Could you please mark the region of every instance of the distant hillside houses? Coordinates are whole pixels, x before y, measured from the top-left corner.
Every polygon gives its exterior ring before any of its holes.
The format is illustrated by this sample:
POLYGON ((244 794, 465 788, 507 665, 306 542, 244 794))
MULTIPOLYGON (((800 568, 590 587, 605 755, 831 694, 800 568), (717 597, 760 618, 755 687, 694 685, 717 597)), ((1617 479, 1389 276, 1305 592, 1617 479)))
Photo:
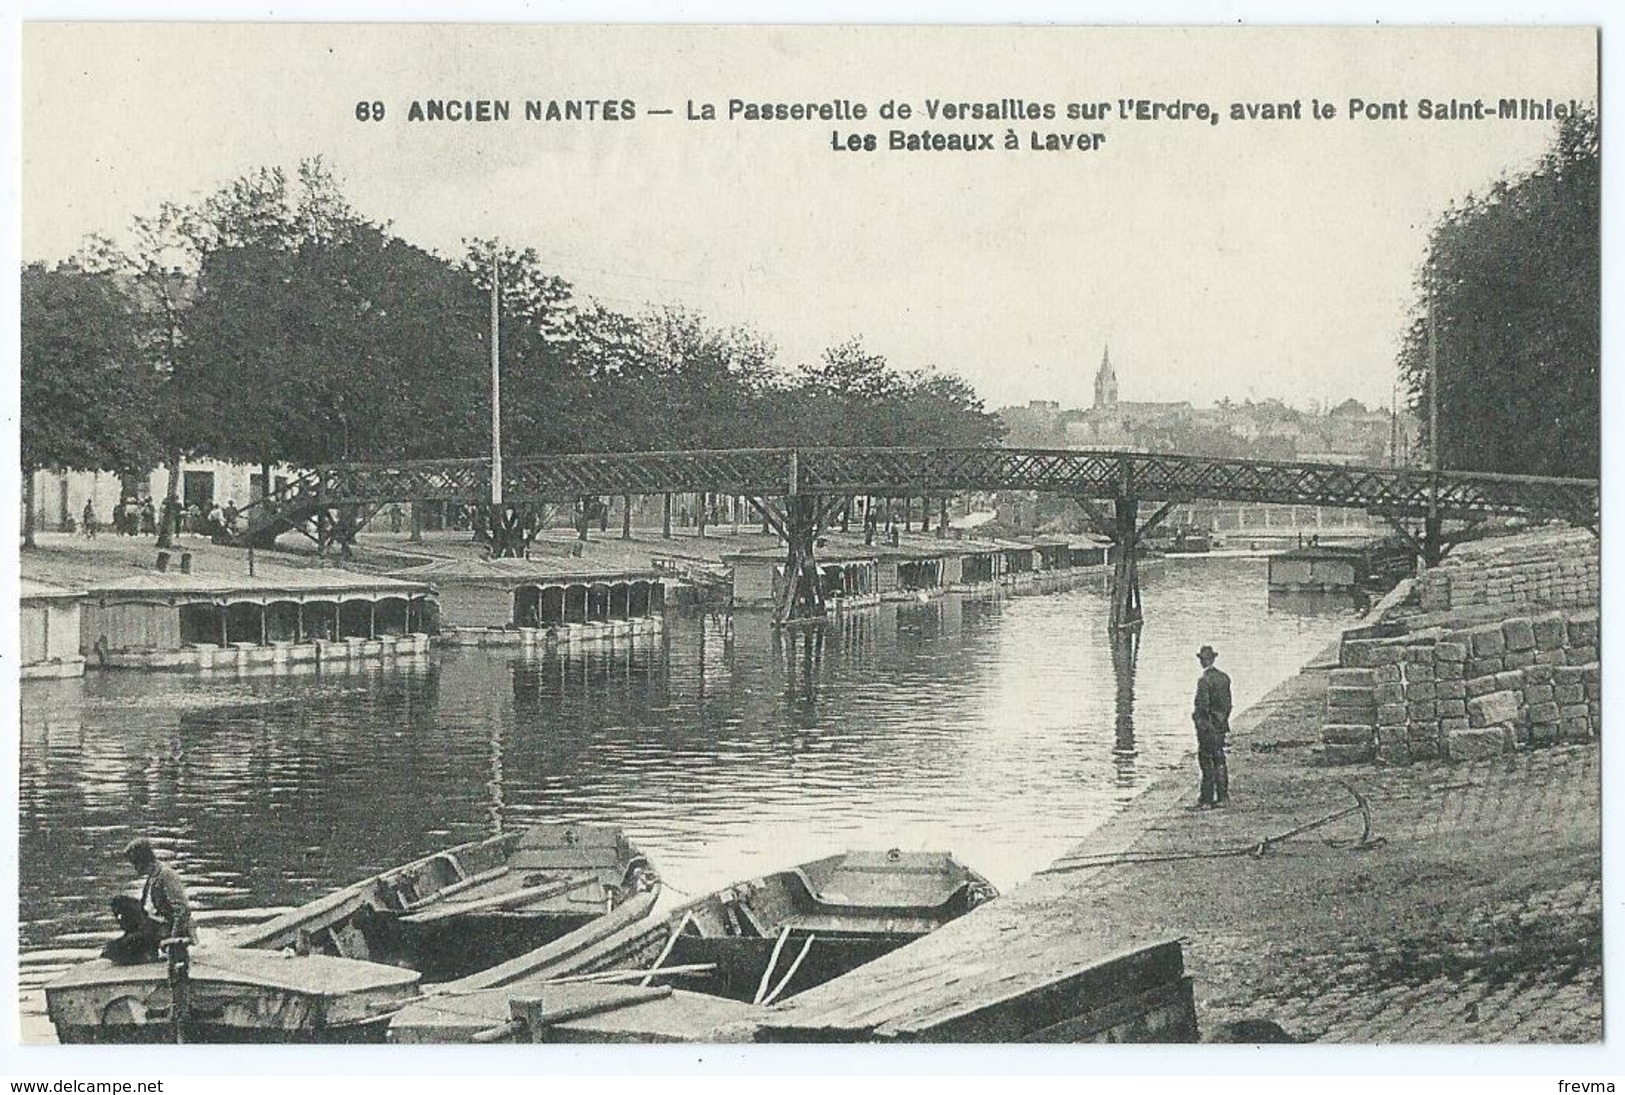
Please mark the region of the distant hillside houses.
POLYGON ((1275 399, 1237 403, 1227 399, 1209 407, 1195 407, 1189 402, 1139 402, 1119 400, 1117 375, 1106 348, 1095 378, 1093 407, 1067 410, 1054 401, 1031 401, 1027 406, 1002 408, 997 412, 1006 429, 1005 444, 1017 447, 1176 452, 1238 458, 1295 460, 1384 466, 1409 464, 1413 457, 1417 425, 1408 413, 1369 408, 1352 398, 1323 412, 1302 411, 1275 399))

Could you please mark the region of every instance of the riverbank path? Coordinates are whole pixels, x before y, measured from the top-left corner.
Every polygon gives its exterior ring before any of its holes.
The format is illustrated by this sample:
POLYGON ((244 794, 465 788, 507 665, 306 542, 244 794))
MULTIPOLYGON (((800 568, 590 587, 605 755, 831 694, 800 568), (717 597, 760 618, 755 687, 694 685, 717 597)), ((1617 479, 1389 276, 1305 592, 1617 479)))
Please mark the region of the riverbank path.
POLYGON ((1238 1019, 1273 1020, 1298 1041, 1357 1043, 1574 1043, 1602 1039, 1600 757, 1595 745, 1550 748, 1467 764, 1420 764, 1399 768, 1317 766, 1312 752, 1324 708, 1325 670, 1308 668, 1236 719, 1230 754, 1232 805, 1220 810, 1194 810, 1198 774, 1193 755, 1188 778, 1163 781, 1050 867, 997 901, 862 970, 787 1001, 767 1023, 806 1036, 843 1040, 906 1037, 940 1015, 1017 992, 1136 945, 1181 937, 1205 1036, 1238 1019), (1370 803, 1372 840, 1362 847, 1358 812, 1271 847, 1263 855, 1233 854, 1343 809, 1353 801, 1346 782, 1370 803))

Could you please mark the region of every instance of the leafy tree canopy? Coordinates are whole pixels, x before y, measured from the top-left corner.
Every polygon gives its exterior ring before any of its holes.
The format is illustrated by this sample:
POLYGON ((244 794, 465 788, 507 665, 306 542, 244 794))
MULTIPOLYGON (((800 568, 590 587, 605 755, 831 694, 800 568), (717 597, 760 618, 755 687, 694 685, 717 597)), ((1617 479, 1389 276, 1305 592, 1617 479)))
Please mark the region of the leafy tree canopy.
POLYGON ((118 470, 142 466, 156 459, 160 451, 152 426, 157 378, 144 357, 133 303, 114 277, 66 263, 52 268, 36 263, 23 266, 20 279, 21 377, 21 461, 23 468, 60 467, 118 470))
POLYGON ((1439 382, 1438 401, 1440 462, 1444 467, 1513 473, 1594 477, 1598 474, 1600 438, 1600 167, 1597 116, 1587 113, 1560 122, 1552 147, 1526 175, 1498 183, 1485 194, 1469 196, 1432 230, 1427 262, 1418 277, 1416 313, 1399 357, 1426 438, 1429 376, 1429 300, 1433 306, 1439 382))
POLYGON ((135 223, 125 248, 95 240, 70 287, 33 286, 34 327, 45 359, 46 329, 77 337, 81 372, 33 379, 24 424, 42 458, 61 463, 140 468, 179 451, 246 462, 308 465, 334 461, 476 456, 490 452, 490 289, 498 278, 504 449, 510 453, 633 449, 852 444, 990 444, 1001 431, 968 384, 931 371, 899 371, 853 338, 800 369, 782 369, 771 342, 749 328, 716 326, 694 311, 669 307, 628 315, 583 298, 534 251, 471 238, 455 260, 418 248, 355 211, 327 165, 315 158, 291 173, 272 167, 248 173, 194 206, 170 203, 135 223), (120 384, 140 378, 139 390, 102 386, 137 432, 120 434, 44 410, 97 369, 118 371, 120 384))

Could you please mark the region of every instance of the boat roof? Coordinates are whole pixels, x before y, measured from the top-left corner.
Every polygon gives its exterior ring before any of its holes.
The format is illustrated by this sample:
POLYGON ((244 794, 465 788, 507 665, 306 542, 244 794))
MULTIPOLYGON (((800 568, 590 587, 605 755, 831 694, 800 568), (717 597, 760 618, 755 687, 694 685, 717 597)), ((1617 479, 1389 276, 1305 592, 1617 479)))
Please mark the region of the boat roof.
POLYGON ((85 595, 83 590, 73 589, 23 577, 19 579, 20 600, 52 600, 79 599, 85 595))
POLYGON ((312 568, 308 569, 280 569, 275 577, 235 576, 149 571, 120 579, 90 583, 89 595, 104 598, 125 595, 203 596, 208 597, 234 596, 259 597, 273 593, 316 594, 426 594, 433 591, 424 583, 335 569, 312 568))
MULTIPOLYGON (((828 542, 816 549, 815 558, 820 563, 875 561, 883 552, 880 545, 866 546, 855 546, 828 542)), ((783 563, 786 558, 786 550, 782 547, 726 553, 719 557, 725 562, 742 561, 783 563)))
POLYGON ((1275 554, 1271 558, 1294 560, 1320 560, 1343 559, 1357 560, 1366 553, 1366 548, 1361 545, 1331 544, 1317 544, 1291 549, 1275 554))
MULTIPOLYGON (((421 976, 417 971, 378 963, 320 955, 295 956, 286 952, 229 946, 199 947, 190 951, 190 979, 195 982, 227 982, 249 988, 262 988, 331 996, 416 985, 421 976)), ((47 991, 62 991, 104 985, 167 980, 167 964, 162 961, 129 966, 98 958, 73 966, 46 986, 47 991)))
POLYGON ((436 582, 489 582, 507 585, 520 585, 534 583, 587 585, 615 581, 660 581, 664 574, 652 565, 645 568, 606 569, 586 566, 579 560, 548 557, 526 559, 492 559, 460 558, 444 559, 390 572, 396 578, 436 582))

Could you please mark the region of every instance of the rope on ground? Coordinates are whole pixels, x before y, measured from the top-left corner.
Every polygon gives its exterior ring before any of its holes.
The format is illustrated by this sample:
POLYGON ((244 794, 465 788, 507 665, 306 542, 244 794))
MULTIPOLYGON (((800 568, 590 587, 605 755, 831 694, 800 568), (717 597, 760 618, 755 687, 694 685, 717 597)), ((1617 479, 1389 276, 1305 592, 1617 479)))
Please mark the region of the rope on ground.
POLYGON ((1093 856, 1064 858, 1036 874, 1043 875, 1060 874, 1101 867, 1240 857, 1263 858, 1275 845, 1320 828, 1355 813, 1362 816, 1362 834, 1354 840, 1325 838, 1328 847, 1367 850, 1386 845, 1386 838, 1372 835, 1372 817, 1368 801, 1350 783, 1339 781, 1355 800, 1354 804, 1282 833, 1245 844, 1201 851, 1150 853, 1119 852, 1093 856))

